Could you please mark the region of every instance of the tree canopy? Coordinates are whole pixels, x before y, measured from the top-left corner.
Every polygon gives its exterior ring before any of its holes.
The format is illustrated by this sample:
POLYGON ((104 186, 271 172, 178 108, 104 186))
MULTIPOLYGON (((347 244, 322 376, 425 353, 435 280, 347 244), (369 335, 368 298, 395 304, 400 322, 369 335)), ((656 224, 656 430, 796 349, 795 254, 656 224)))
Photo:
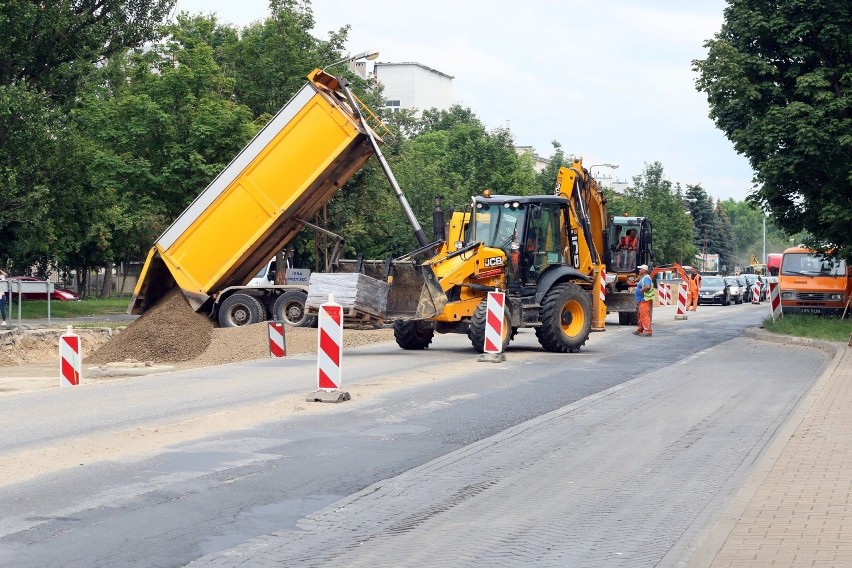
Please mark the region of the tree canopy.
MULTIPOLYGON (((317 38, 309 1, 271 0, 269 17, 242 28, 220 23, 215 16, 181 14, 167 22, 175 0, 58 0, 54 2, 9 1, 0 6, 0 186, 0 266, 17 273, 47 274, 50 270, 75 271, 81 279, 93 268, 143 260, 152 243, 286 101, 303 85, 310 70, 339 60, 348 35, 348 25, 317 38)), ((357 97, 376 110, 390 128, 382 150, 421 225, 428 231, 436 196, 442 196, 444 206, 458 210, 469 206, 471 196, 487 188, 498 194, 552 194, 558 168, 572 161, 555 140, 550 161, 538 174, 531 154, 517 152, 509 129, 489 129, 471 108, 455 105, 445 110, 382 112, 382 86, 338 66, 333 71, 347 76, 357 97)), ((694 236, 708 234, 720 254, 740 257, 746 246, 754 247, 756 209, 734 202, 715 203, 699 185, 702 220, 696 210, 691 221, 681 189, 665 178, 662 163, 649 164, 623 195, 609 195, 611 212, 649 216, 654 226, 656 262, 689 261, 696 250, 694 236)), ((412 250, 417 244, 394 193, 376 160, 370 160, 324 207, 320 224, 347 239, 344 254, 379 258, 412 250)), ((292 244, 297 266, 320 266, 324 240, 305 229, 292 244)))
POLYGON ((771 214, 780 227, 792 235, 806 229, 812 236, 811 244, 822 250, 834 249, 839 255, 852 260, 852 126, 852 8, 847 0, 778 0, 772 3, 761 0, 728 0, 723 26, 713 39, 706 42, 707 59, 693 61, 693 67, 698 72, 697 89, 707 94, 711 118, 733 143, 736 150, 747 157, 754 171, 757 188, 748 198, 771 214))

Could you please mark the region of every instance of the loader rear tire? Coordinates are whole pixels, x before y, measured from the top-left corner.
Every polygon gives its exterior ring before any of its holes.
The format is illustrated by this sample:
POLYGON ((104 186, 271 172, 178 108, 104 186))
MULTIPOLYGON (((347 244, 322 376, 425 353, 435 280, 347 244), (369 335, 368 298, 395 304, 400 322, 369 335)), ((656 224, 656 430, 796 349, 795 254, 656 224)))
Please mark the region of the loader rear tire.
POLYGON ((305 293, 297 291, 291 291, 283 294, 277 298, 273 306, 273 319, 294 327, 313 327, 316 325, 317 317, 308 315, 305 308, 307 297, 305 293))
POLYGON ((218 311, 218 321, 221 327, 236 327, 253 324, 262 321, 265 317, 266 312, 259 300, 252 296, 245 294, 233 294, 224 300, 221 304, 218 311))
MULTIPOLYGON (((479 353, 484 353, 485 334, 487 314, 487 297, 480 302, 471 319, 468 336, 474 349, 479 353)), ((510 323, 508 310, 504 310, 503 332, 501 352, 505 352, 511 340, 517 332, 517 328, 512 328, 510 323)))
POLYGON ((417 320, 395 320, 393 324, 394 336, 397 343, 402 349, 411 350, 419 350, 426 349, 430 344, 434 336, 434 329, 420 329, 417 320))
POLYGON ((588 339, 591 329, 591 298, 589 292, 574 284, 561 284, 555 286, 546 293, 541 303, 540 316, 542 325, 536 328, 536 334, 540 344, 548 351, 562 353, 579 351, 588 339))

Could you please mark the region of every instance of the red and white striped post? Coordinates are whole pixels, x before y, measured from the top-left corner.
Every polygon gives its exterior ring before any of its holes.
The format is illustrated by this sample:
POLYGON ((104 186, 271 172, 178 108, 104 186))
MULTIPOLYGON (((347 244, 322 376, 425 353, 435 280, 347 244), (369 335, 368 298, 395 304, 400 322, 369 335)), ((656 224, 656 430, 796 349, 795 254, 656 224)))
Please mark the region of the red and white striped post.
POLYGON ((780 298, 780 290, 778 284, 779 283, 771 282, 769 284, 770 304, 773 321, 783 317, 783 313, 780 298))
POLYGON ((678 292, 677 311, 674 317, 675 320, 684 320, 688 319, 686 312, 687 292, 687 288, 686 283, 678 285, 678 292))
POLYGON ((284 323, 280 322, 268 322, 268 340, 270 357, 275 358, 282 358, 286 356, 286 344, 284 323))
POLYGON ((328 302, 320 306, 318 324, 318 354, 317 381, 319 390, 337 390, 341 383, 342 343, 342 307, 334 301, 333 296, 330 295, 328 302))
POLYGON ((752 299, 751 304, 759 304, 760 302, 761 289, 760 286, 760 281, 755 281, 753 286, 752 299))
POLYGON ((484 353, 497 354, 502 353, 504 331, 505 295, 503 292, 489 292, 486 306, 487 310, 484 343, 484 353))
POLYGON ((342 402, 351 398, 349 393, 339 390, 342 380, 341 370, 343 339, 343 319, 342 306, 334 302, 334 295, 329 293, 329 301, 319 307, 318 326, 317 374, 317 382, 318 390, 309 394, 307 398, 307 402, 342 402))
POLYGON ((64 334, 60 336, 59 348, 60 362, 60 387, 66 387, 79 385, 82 372, 82 360, 80 338, 77 334, 72 333, 69 326, 68 331, 64 334))
POLYGON ((659 286, 659 290, 660 304, 661 307, 670 305, 670 288, 669 284, 664 282, 660 282, 659 286))

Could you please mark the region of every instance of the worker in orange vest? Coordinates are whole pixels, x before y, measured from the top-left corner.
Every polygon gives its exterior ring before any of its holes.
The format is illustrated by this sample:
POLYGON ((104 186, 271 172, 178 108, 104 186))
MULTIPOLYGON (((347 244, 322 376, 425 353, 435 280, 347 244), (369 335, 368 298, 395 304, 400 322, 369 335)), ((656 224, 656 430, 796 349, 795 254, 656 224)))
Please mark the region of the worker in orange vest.
POLYGON ((686 310, 689 311, 697 311, 699 292, 701 284, 701 276, 696 267, 693 267, 691 273, 688 278, 688 298, 686 310))

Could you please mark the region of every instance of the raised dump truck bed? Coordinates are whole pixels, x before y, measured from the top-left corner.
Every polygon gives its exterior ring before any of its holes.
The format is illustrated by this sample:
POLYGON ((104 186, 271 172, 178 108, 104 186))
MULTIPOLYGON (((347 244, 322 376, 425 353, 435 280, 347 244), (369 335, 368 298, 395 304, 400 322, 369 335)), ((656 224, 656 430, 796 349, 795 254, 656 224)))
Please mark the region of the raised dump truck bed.
MULTIPOLYGON (((243 287, 269 259, 299 232, 302 219, 310 219, 354 173, 358 171, 375 151, 356 108, 338 79, 316 69, 308 77, 308 82, 246 146, 156 241, 146 260, 129 309, 130 313, 141 314, 176 285, 182 290, 194 310, 213 309, 213 299, 220 303, 228 293, 247 293, 243 287)), ((282 293, 281 287, 271 287, 265 293, 271 295, 256 304, 259 308, 264 301, 270 313, 276 296, 282 293)))

